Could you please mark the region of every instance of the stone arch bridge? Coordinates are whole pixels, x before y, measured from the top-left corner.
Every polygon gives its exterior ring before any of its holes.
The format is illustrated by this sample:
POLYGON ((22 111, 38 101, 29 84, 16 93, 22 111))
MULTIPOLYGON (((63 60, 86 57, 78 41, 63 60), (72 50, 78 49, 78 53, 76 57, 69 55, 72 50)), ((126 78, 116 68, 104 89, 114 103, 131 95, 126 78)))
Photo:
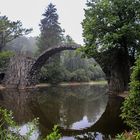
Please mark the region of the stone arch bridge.
POLYGON ((22 53, 17 54, 10 59, 10 62, 5 76, 3 81, 3 85, 7 88, 14 88, 23 89, 29 87, 35 86, 37 84, 40 70, 41 70, 41 68, 45 63, 51 56, 64 50, 74 50, 80 47, 80 45, 61 45, 59 46, 53 47, 45 51, 39 56, 35 59, 22 53))

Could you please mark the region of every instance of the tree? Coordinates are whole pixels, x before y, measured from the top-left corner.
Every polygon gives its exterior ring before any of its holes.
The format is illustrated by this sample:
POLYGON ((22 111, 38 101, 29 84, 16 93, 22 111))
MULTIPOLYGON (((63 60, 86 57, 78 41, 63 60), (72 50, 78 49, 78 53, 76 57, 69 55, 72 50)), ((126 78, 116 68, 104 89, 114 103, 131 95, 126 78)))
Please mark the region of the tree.
POLYGON ((10 50, 16 52, 22 52, 20 51, 25 52, 30 54, 35 53, 36 50, 37 52, 38 47, 37 49, 36 41, 36 37, 30 37, 22 36, 20 37, 19 37, 15 39, 9 43, 8 44, 5 48, 5 50, 10 50))
MULTIPOLYGON (((63 31, 60 26, 60 23, 58 21, 58 17, 57 10, 53 4, 51 3, 50 3, 45 11, 45 13, 43 15, 44 18, 41 20, 40 29, 41 33, 39 39, 38 37, 38 41, 39 53, 40 53, 49 48, 53 47, 62 43, 63 37, 63 31)), ((42 75, 41 79, 46 79, 46 76, 50 75, 50 76, 56 73, 60 75, 60 70, 56 70, 59 69, 60 69, 60 54, 57 54, 50 58, 46 65, 45 64, 41 71, 41 75, 42 75), (47 70, 47 75, 46 73, 47 70)), ((58 78, 61 76, 58 76, 54 75, 57 77, 52 77, 47 80, 51 79, 52 84, 54 78, 54 83, 58 83, 59 82, 61 78, 58 78)))
POLYGON ((22 27, 22 23, 19 21, 11 21, 7 18, 9 17, 4 16, 0 16, 0 51, 2 51, 2 50, 6 45, 6 44, 10 42, 16 38, 25 34, 26 34, 30 33, 32 29, 26 29, 22 27))
POLYGON ((66 34, 66 38, 65 36, 63 40, 64 42, 64 44, 70 44, 68 45, 72 44, 76 44, 74 40, 73 40, 71 36, 67 35, 66 34))
POLYGON ((38 39, 39 43, 38 41, 39 51, 41 52, 53 46, 60 44, 63 38, 63 31, 60 26, 60 23, 58 21, 58 17, 57 10, 53 4, 51 3, 49 4, 47 9, 43 15, 45 17, 41 20, 40 29, 41 33, 39 38, 38 39))
POLYGON ((91 56, 95 58, 100 64, 107 76, 111 90, 119 91, 123 91, 127 89, 130 75, 130 67, 134 64, 136 55, 140 48, 140 26, 139 22, 140 18, 140 1, 136 0, 89 0, 87 3, 87 7, 88 7, 85 11, 85 18, 82 23, 83 29, 83 33, 85 44, 86 45, 83 49, 84 52, 89 56, 91 56))
POLYGON ((8 51, 4 51, 0 53, 0 73, 4 73, 6 70, 7 69, 10 58, 13 54, 12 52, 8 51))

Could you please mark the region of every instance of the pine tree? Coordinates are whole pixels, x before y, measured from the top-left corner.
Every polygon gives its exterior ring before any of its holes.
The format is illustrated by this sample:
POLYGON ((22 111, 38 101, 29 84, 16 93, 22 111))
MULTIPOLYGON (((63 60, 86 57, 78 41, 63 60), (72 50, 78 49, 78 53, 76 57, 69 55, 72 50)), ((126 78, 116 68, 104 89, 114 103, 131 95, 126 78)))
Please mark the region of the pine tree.
MULTIPOLYGON (((45 50, 52 47, 56 46, 62 43, 63 37, 63 31, 60 26, 60 23, 58 21, 58 17, 57 10, 53 4, 51 3, 50 3, 45 11, 45 13, 43 15, 44 18, 41 21, 40 25, 40 29, 41 33, 39 39, 38 37, 38 41, 39 53, 41 53, 45 50)), ((53 75, 51 83, 56 83, 58 82, 60 78, 59 79, 60 71, 59 72, 60 64, 60 54, 56 54, 48 60, 42 69, 41 74, 41 79, 45 79, 45 83, 48 79, 47 75, 53 75)))
POLYGON ((63 38, 63 31, 60 26, 60 23, 58 21, 58 17, 57 10, 53 4, 51 2, 48 6, 48 7, 43 15, 44 17, 41 21, 40 28, 41 34, 40 34, 38 46, 39 46, 39 52, 41 52, 47 49, 48 48, 55 46, 61 43, 61 42, 63 38))

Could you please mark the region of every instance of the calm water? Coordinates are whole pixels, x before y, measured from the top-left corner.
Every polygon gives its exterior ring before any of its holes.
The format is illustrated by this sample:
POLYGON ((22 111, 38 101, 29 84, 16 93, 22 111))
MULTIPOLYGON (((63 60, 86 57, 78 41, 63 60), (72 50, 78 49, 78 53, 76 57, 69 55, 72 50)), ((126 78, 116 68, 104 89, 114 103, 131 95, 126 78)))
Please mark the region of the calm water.
POLYGON ((85 139, 93 140, 91 139, 102 140, 102 136, 108 136, 109 134, 113 135, 123 130, 124 128, 120 119, 118 116, 120 111, 119 109, 122 101, 122 99, 118 97, 108 97, 107 92, 107 86, 103 85, 84 85, 80 86, 76 86, 54 87, 40 88, 40 89, 24 91, 24 90, 19 91, 11 90, 0 91, 0 105, 3 107, 13 111, 15 121, 19 124, 21 129, 20 133, 23 135, 28 132, 28 127, 35 124, 30 123, 33 119, 39 117, 39 125, 35 126, 35 130, 33 136, 32 134, 31 140, 37 140, 39 136, 44 136, 51 132, 54 125, 57 124, 60 126, 60 130, 63 136, 61 140, 87 140, 85 139))

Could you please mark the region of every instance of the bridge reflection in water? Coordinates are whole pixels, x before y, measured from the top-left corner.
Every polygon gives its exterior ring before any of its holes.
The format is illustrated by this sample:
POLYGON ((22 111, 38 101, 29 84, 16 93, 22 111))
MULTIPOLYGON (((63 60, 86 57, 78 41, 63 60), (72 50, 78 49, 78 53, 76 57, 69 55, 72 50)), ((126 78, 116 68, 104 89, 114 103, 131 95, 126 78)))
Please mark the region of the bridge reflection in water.
POLYGON ((116 97, 109 98, 108 102, 108 97, 106 93, 107 87, 104 85, 83 85, 81 86, 74 86, 56 87, 52 87, 42 88, 34 90, 9 90, 1 91, 0 96, 0 105, 3 107, 13 111, 14 118, 16 122, 20 125, 22 129, 21 133, 25 133, 26 129, 25 127, 27 123, 33 120, 34 118, 39 117, 39 125, 36 130, 34 134, 37 135, 32 138, 34 140, 36 136, 36 139, 38 135, 44 136, 51 132, 52 128, 56 124, 60 125, 60 129, 63 136, 78 135, 94 131, 95 132, 100 132, 106 135, 115 133, 114 134, 123 129, 122 123, 118 115, 119 111, 118 109, 120 106, 122 99, 116 101, 116 97))

